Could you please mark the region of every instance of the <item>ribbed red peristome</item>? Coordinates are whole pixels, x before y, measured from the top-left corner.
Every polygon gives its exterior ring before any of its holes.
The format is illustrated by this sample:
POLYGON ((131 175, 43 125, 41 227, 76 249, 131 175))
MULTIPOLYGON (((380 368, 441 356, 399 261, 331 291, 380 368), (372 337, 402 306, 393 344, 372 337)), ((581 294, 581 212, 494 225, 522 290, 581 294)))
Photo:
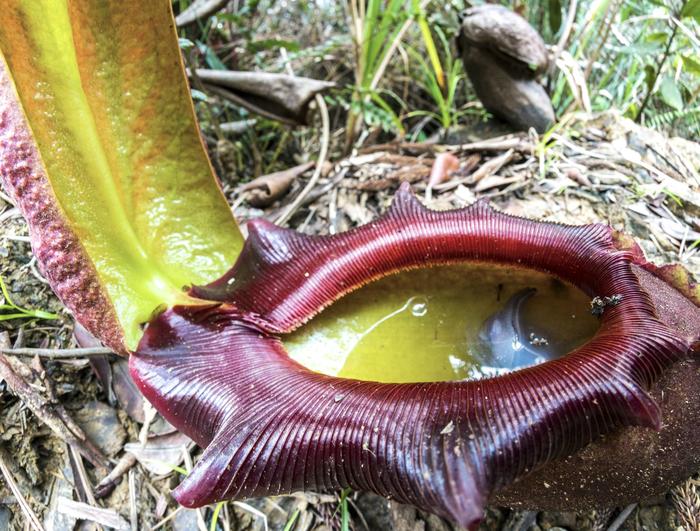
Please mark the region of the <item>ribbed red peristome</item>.
POLYGON ((437 212, 427 210, 402 186, 389 212, 377 221, 337 236, 310 237, 262 222, 250 223, 250 236, 237 263, 223 278, 207 286, 191 288, 192 295, 220 302, 205 308, 173 307, 150 323, 136 354, 131 357, 131 372, 145 395, 170 422, 207 450, 174 494, 183 505, 194 507, 224 499, 276 494, 298 490, 331 491, 346 487, 374 492, 423 508, 473 528, 480 519, 488 494, 547 461, 579 449, 599 435, 625 425, 661 426, 658 407, 645 390, 665 367, 688 353, 688 341, 662 323, 632 270, 634 253, 616 248, 610 228, 602 225, 568 226, 528 220, 498 213, 482 202, 460 210, 437 212), (537 269, 569 281, 592 296, 622 295, 621 304, 605 309, 599 330, 589 343, 560 359, 489 380, 406 384, 391 384, 341 379, 315 373, 289 359, 278 336, 299 326, 337 298, 369 281, 402 269, 465 261, 481 261, 537 269))

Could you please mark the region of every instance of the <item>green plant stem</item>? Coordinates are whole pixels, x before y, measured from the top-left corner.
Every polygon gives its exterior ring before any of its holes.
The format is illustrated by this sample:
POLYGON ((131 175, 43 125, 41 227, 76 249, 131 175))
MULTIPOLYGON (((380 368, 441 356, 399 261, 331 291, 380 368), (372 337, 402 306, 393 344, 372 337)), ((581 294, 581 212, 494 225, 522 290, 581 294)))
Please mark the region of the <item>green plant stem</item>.
POLYGON ((678 28, 678 24, 673 24, 672 34, 668 40, 662 57, 658 63, 657 66, 653 81, 649 86, 638 112, 635 118, 635 122, 640 123, 642 117, 645 109, 654 91, 654 88, 661 74, 663 68, 670 54, 671 47, 677 33, 678 28))
POLYGON ((210 531, 216 531, 219 515, 220 512, 226 502, 220 502, 216 504, 213 514, 210 527, 210 531))
POLYGON ((340 506, 341 516, 341 531, 349 531, 350 523, 348 502, 347 499, 351 491, 349 488, 343 490, 341 494, 340 506))

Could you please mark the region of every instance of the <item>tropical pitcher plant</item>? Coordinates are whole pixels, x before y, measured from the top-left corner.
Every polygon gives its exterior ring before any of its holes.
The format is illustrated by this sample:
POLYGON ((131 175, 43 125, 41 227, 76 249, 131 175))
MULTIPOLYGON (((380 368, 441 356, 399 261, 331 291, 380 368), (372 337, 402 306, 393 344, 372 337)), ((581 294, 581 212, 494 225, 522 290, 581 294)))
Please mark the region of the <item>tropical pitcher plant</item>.
MULTIPOLYGON (((700 332, 700 291, 681 266, 657 267, 647 262, 634 240, 603 225, 567 226, 504 215, 482 201, 461 210, 438 212, 425 208, 404 185, 384 216, 364 226, 335 236, 308 236, 260 220, 250 221, 245 242, 214 176, 198 131, 168 0, 4 0, 0 12, 0 172, 5 188, 27 219, 35 255, 53 289, 81 324, 117 353, 128 357, 131 375, 147 399, 170 422, 204 449, 201 457, 172 495, 184 506, 197 507, 217 501, 306 490, 334 492, 347 487, 372 492, 423 508, 471 528, 479 523, 485 504, 517 480, 536 492, 549 469, 605 434, 618 434, 633 457, 639 433, 655 433, 665 442, 693 432, 654 398, 660 377, 669 394, 696 406, 700 379, 692 358, 700 332), (589 301, 595 301, 598 317, 590 316, 589 301)), ((666 477, 651 489, 667 488, 698 465, 698 458, 670 450, 666 477)), ((611 460, 619 449, 599 443, 592 460, 611 460)), ((651 445, 651 454, 637 458, 641 470, 663 450, 651 445)))

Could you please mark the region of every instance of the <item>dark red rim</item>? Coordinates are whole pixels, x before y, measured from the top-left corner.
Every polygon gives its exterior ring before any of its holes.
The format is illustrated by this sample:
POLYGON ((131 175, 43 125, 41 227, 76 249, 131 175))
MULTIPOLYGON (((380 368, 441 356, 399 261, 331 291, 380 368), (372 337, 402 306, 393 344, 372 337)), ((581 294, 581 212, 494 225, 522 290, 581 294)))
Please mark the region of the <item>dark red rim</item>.
POLYGON ((460 210, 437 212, 425 209, 404 185, 386 216, 362 227, 336 236, 310 237, 263 222, 250 223, 248 240, 238 261, 226 275, 208 286, 191 288, 192 295, 218 302, 208 307, 174 307, 152 321, 130 363, 133 376, 148 399, 174 425, 206 449, 200 461, 174 493, 179 502, 191 508, 224 499, 276 494, 298 490, 331 491, 346 487, 373 492, 432 511, 465 526, 477 525, 489 494, 543 463, 581 448, 597 436, 625 425, 660 426, 659 408, 645 391, 665 367, 687 354, 689 344, 660 321, 632 269, 639 254, 616 247, 611 229, 603 225, 570 226, 528 220, 499 213, 482 202, 460 210), (598 332, 588 343, 558 360, 485 381, 390 384, 342 379, 314 373, 289 359, 278 336, 296 328, 339 297, 375 279, 403 269, 466 261, 479 261, 533 268, 570 282, 592 296, 622 295, 621 304, 605 309, 598 332))

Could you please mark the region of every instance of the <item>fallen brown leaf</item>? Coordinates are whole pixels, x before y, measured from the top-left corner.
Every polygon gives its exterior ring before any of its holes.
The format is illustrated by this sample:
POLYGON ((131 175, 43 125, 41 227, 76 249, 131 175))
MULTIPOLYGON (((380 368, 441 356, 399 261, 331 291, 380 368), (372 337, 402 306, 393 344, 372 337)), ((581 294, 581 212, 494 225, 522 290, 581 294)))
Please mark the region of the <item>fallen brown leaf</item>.
POLYGON ((459 159, 451 153, 441 153, 436 158, 431 169, 428 185, 430 188, 441 183, 448 179, 451 173, 458 169, 460 165, 459 159))
POLYGON ((248 193, 248 201, 252 206, 260 208, 268 206, 286 194, 294 180, 301 175, 315 166, 315 162, 312 161, 307 163, 281 171, 261 176, 242 186, 241 190, 248 193))

